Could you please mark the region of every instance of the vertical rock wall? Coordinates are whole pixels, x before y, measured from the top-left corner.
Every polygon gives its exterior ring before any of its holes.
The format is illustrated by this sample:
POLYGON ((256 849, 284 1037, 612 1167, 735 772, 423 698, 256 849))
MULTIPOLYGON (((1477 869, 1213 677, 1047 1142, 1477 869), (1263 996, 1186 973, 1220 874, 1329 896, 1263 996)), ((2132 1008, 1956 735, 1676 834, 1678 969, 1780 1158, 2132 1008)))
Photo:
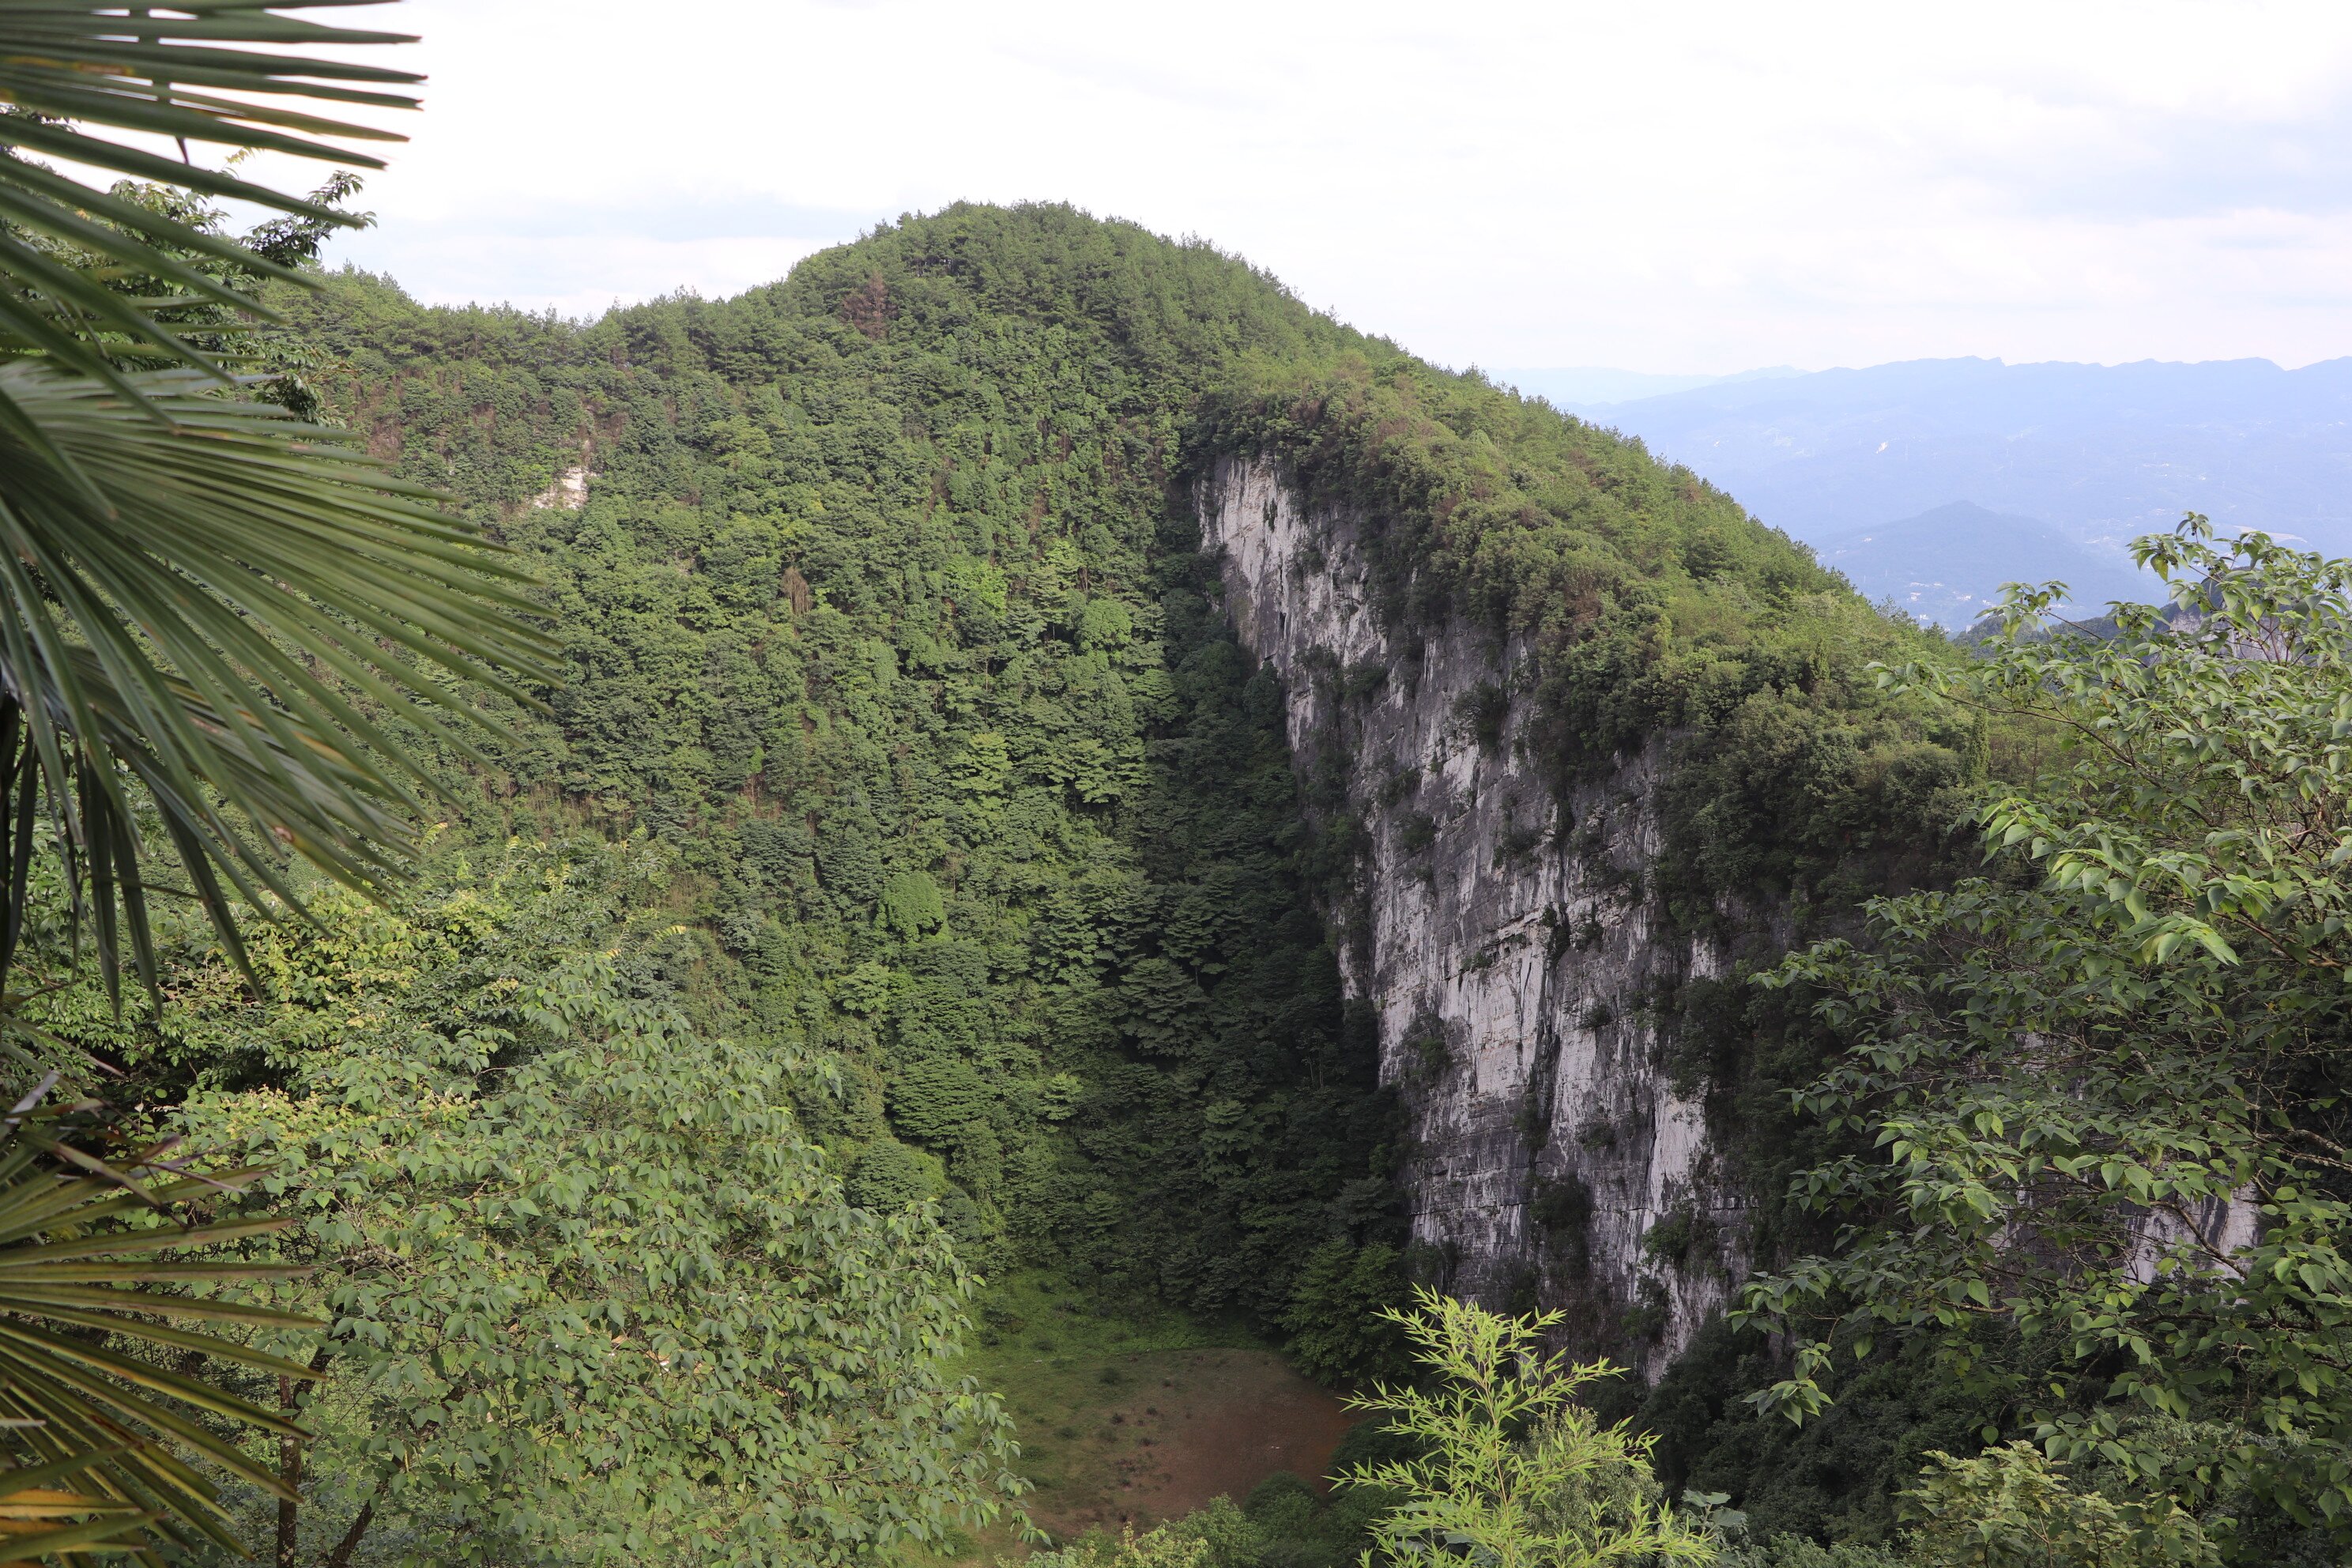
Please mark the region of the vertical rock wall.
POLYGON ((1360 911, 1343 925, 1343 974, 1379 1013, 1383 1080, 1402 1089, 1414 1141, 1403 1175, 1419 1255, 1455 1290, 1498 1305, 1566 1307, 1580 1335, 1622 1343, 1654 1376, 1727 1294, 1744 1267, 1740 1216, 1726 1210, 1698 1105, 1675 1094, 1654 1014, 1661 997, 1726 967, 1720 950, 1668 931, 1641 890, 1658 842, 1658 751, 1624 758, 1612 776, 1580 790, 1565 813, 1512 741, 1525 711, 1506 695, 1513 654, 1459 624, 1396 635, 1372 604, 1356 521, 1338 513, 1311 515, 1274 464, 1228 458, 1197 489, 1204 549, 1220 557, 1228 612, 1242 641, 1286 681, 1289 737, 1303 770, 1338 763, 1370 840, 1360 911))

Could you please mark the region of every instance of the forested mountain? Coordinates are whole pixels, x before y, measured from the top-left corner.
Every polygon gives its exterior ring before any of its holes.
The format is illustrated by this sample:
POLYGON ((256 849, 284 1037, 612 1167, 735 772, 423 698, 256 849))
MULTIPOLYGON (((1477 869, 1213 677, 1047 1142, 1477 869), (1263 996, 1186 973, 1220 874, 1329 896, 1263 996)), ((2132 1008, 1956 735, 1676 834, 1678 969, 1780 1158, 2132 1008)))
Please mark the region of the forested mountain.
POLYGON ((1307 889, 1324 871, 1300 815, 1271 688, 1227 638, 1165 503, 1190 408, 1249 355, 1290 363, 1361 344, 1225 258, 1062 216, 972 210, 814 259, 786 282, 719 304, 666 301, 583 327, 503 312, 418 310, 383 282, 351 277, 333 285, 314 330, 346 366, 329 391, 406 473, 457 489, 543 571, 566 645, 567 681, 509 756, 498 810, 518 827, 576 823, 665 843, 677 858, 684 923, 661 945, 661 973, 709 1026, 780 1047, 835 1053, 842 1091, 809 1091, 803 1113, 848 1159, 853 1195, 942 1198, 948 1225, 975 1260, 1048 1255, 1104 1283, 1200 1306, 1278 1311, 1301 1257, 1332 1236, 1364 1239, 1393 1230, 1386 1113, 1307 889))
POLYGON ((416 108, 415 73, 344 57, 415 39, 303 18, 336 0, 37 0, 0 18, 0 1530, 11 1562, 224 1564, 267 1542, 276 1568, 2216 1568, 2345 1562, 2352 1514, 2352 564, 2289 542, 2333 529, 2347 367, 1926 365, 1696 381, 1659 400, 1700 467, 1319 315, 1239 258, 1052 205, 908 216, 731 300, 670 297, 588 321, 419 306, 392 279, 319 267, 385 128, 334 116, 416 108), (1965 472, 2055 525, 1955 500, 1885 525, 1965 472), (308 197, 247 178, 260 151, 336 167, 308 197))
POLYGON ((1328 321, 1234 258, 1059 207, 959 207, 883 228, 732 300, 663 300, 590 321, 415 305, 390 280, 347 272, 283 302, 316 355, 318 391, 397 474, 448 492, 540 577, 563 671, 479 758, 441 753, 454 805, 404 902, 379 915, 336 893, 256 945, 257 1001, 194 920, 170 930, 161 1017, 116 1019, 88 982, 46 999, 41 1016, 200 1134, 250 1149, 307 1219, 289 1246, 338 1323, 300 1531, 480 1562, 735 1551, 849 1562, 889 1499, 1005 1496, 1003 1412, 950 1378, 970 1269, 1045 1268, 1107 1313, 1150 1302, 1245 1317, 1330 1381, 1397 1371, 1391 1308, 1417 1282, 1562 1314, 1556 1333, 1652 1372, 1608 1396, 1655 1431, 1665 1479, 1723 1488, 1770 1528, 1884 1537, 1925 1449, 2018 1426, 2011 1395, 1957 1385, 1908 1342, 1827 1381, 1845 1401, 1802 1430, 1757 1406, 1788 1369, 1761 1333, 1725 1322, 1740 1276, 1834 1246, 1839 1222, 1790 1185, 1866 1148, 1862 1122, 1792 1118, 1790 1099, 1844 1048, 1801 987, 1752 985, 1793 947, 1861 934, 1865 900, 1948 880, 1974 858, 1960 825, 1988 779, 2032 773, 2049 733, 1929 700, 1874 671, 1951 656, 1700 479, 1624 439, 1328 321), (822 1501, 832 1456, 856 1449, 861 1501, 822 1501), (727 1496, 764 1500, 713 1536, 693 1510, 727 1496), (812 1394, 761 1404, 813 1359, 812 1394))
MULTIPOLYGON (((1804 555, 1712 489, 1620 440, 1322 319, 1242 262, 1063 209, 958 207, 809 259, 789 279, 724 302, 670 299, 580 324, 508 310, 419 308, 389 281, 349 273, 288 304, 325 364, 320 391, 402 475, 450 490, 542 576, 565 669, 543 712, 517 710, 493 767, 452 766, 461 799, 434 892, 410 914, 457 1008, 447 1029, 503 1028, 499 987, 532 984, 515 931, 594 976, 593 994, 678 1009, 698 1034, 823 1069, 786 1074, 799 1118, 868 1209, 930 1198, 966 1261, 1050 1265, 1096 1293, 1251 1312, 1347 1375, 1381 1342, 1350 1328, 1444 1258, 1411 1259, 1406 1130, 1374 1003, 1341 977, 1374 837, 1413 830, 1411 801, 1293 761, 1282 680, 1234 640, 1217 562, 1202 553, 1193 488, 1223 455, 1252 454, 1375 521, 1376 615, 1405 642, 1455 627, 1490 651, 1501 707, 1458 721, 1533 762, 1528 847, 1577 826, 1548 807, 1635 752, 1670 745, 1664 842, 1633 896, 1693 931, 1721 930, 1726 900, 1764 914, 1741 941, 1765 940, 1793 896, 1817 925, 1936 849, 1968 746, 1874 695, 1860 664, 1912 645, 1804 555), (584 850, 526 851, 587 837, 648 842, 624 868, 584 850), (558 906, 516 900, 551 877, 574 890, 558 906)), ((224 1125, 251 1128, 257 1094, 348 1093, 351 1071, 283 1047, 220 1057, 219 981, 177 987, 156 1047, 122 1042, 158 1098, 218 1094, 224 1125)), ((1721 1096, 1764 1095, 1720 1006, 1707 1034, 1721 1096)), ((317 992, 310 973, 377 973, 340 950, 286 959, 289 1001, 317 992)), ((1736 1178, 1768 1196, 1784 1157, 1761 1147, 1736 1178)), ((1358 699, 1413 675, 1348 672, 1358 699)))
POLYGON ((661 969, 712 1028, 839 1055, 845 1092, 808 1096, 803 1113, 850 1161, 852 1194, 934 1194, 974 1258, 1052 1257, 1111 1287, 1278 1314, 1304 1258, 1324 1245, 1402 1241, 1394 1129, 1365 1016, 1345 1005, 1326 920, 1351 871, 1348 820, 1309 821, 1284 740, 1279 684, 1234 645, 1181 487, 1214 446, 1385 440, 1331 477, 1392 490, 1400 592, 1442 615, 1457 600, 1504 636, 1522 626, 1604 665, 1562 697, 1609 730, 1577 742, 1596 754, 1680 715, 1681 689, 1773 681, 1746 653, 1816 637, 1795 593, 1837 590, 1716 495, 1591 434, 1310 314, 1269 279, 1222 256, 1055 209, 965 209, 879 233, 735 300, 646 305, 584 326, 504 311, 420 310, 378 279, 341 278, 304 323, 341 365, 325 389, 405 474, 457 489, 547 575, 569 668, 545 720, 524 719, 493 809, 514 829, 578 823, 671 845, 689 919, 662 943, 661 969), (1643 650, 1636 626, 1697 618, 1688 651, 1643 650))

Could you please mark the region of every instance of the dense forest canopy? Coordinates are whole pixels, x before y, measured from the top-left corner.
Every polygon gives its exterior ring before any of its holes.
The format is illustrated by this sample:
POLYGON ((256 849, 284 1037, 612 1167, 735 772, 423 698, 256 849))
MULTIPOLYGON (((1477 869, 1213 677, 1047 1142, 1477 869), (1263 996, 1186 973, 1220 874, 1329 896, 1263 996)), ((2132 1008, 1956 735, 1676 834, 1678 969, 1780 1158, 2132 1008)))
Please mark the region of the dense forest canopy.
MULTIPOLYGON (((308 388, 403 479, 446 491, 535 574, 562 679, 501 708, 487 761, 438 751, 457 809, 425 835, 416 885, 387 911, 334 894, 254 944, 255 996, 199 919, 165 920, 161 1013, 118 1015, 87 976, 38 1003, 54 1037, 90 1049, 191 1131, 263 1159, 304 1224, 275 1247, 319 1272, 278 1299, 334 1315, 299 1539, 317 1559, 583 1560, 611 1552, 846 1562, 1018 1495, 1003 1411, 953 1375, 975 1272, 1046 1268, 1107 1312, 1141 1301, 1244 1318, 1329 1381, 1403 1371, 1394 1307, 1441 1268, 1408 1247, 1401 1118, 1370 1012, 1341 983, 1374 799, 1293 763, 1280 681, 1236 643, 1194 510, 1194 483, 1225 456, 1271 458, 1309 502, 1361 519, 1379 613, 1401 650, 1452 624, 1484 639, 1521 755, 1563 796, 1639 752, 1662 759, 1661 840, 1641 876, 1666 930, 1731 941, 1744 968, 1652 1000, 1667 1072, 1704 1102, 1763 1259, 1835 1250, 1841 1215, 1790 1196, 1792 1173, 1844 1168, 1869 1130, 1788 1110, 1852 1039, 1804 985, 1751 985, 1792 943, 1864 936, 1863 901, 1955 875, 1989 778, 2029 779, 2053 743, 2047 717, 1989 717, 1871 670, 1949 663, 1941 640, 1878 611, 1726 496, 1623 439, 1332 322, 1233 257, 1057 206, 960 207, 885 226, 732 300, 667 298, 582 323, 508 310, 423 308, 389 280, 348 271, 284 296, 308 388), (764 1500, 714 1531, 700 1512, 728 1496, 764 1500)), ((1761 1528, 1882 1538, 1931 1449, 1957 1450, 1946 1490, 2064 1485, 2021 1460, 1966 1457, 2021 1420, 2013 1379, 1962 1387, 1930 1347, 1901 1342, 1822 1378, 1836 1406, 1800 1430, 1765 1407, 1788 1369, 1760 1333, 1717 1323, 1656 1389, 1609 1395, 1653 1434, 1661 1484, 1722 1486, 1761 1528)), ((53 925, 27 962, 67 983, 70 945, 53 925)), ((1364 692, 1397 672, 1334 672, 1364 692)))
POLYGON ((2343 1562, 2352 1526, 2352 1161, 2343 1106, 2352 977, 2352 566, 2189 518, 2132 548, 2171 600, 2072 622, 2064 584, 2010 584, 1997 626, 1941 639, 1641 445, 1351 330, 1216 248, 1044 204, 904 216, 732 300, 670 297, 590 320, 417 305, 393 280, 318 265, 381 141, 422 78, 359 56, 415 39, 324 22, 354 0, 34 0, 0 8, 0 1533, 11 1561, 221 1563, 268 1539, 276 1564, 871 1568, 1029 1552, 1033 1568, 2192 1568, 2343 1562), (264 150, 335 168, 307 197, 250 178, 264 150), (240 235, 221 201, 275 215, 240 235))
POLYGON ((346 274, 300 320, 339 367, 320 385, 404 473, 455 489, 545 575, 568 666, 549 721, 520 715, 491 816, 521 832, 580 823, 672 846, 686 920, 652 961, 707 1027, 838 1059, 843 1092, 806 1097, 808 1123, 848 1161, 853 1193, 933 1195, 971 1257, 1056 1261, 1109 1287, 1276 1315, 1308 1255, 1399 1241, 1392 1139, 1365 1022, 1343 1005, 1325 915, 1352 870, 1346 803, 1307 823, 1284 745, 1278 690, 1231 639, 1189 510, 1187 482, 1217 450, 1266 449, 1383 516, 1388 612, 1402 621, 1460 613, 1537 644, 1563 770, 1672 727, 1750 733, 1769 756, 1721 749, 1676 840, 1696 899, 1814 874, 1957 775, 1952 753, 1886 717, 1849 656, 1902 637, 1727 500, 1617 439, 1332 323, 1233 258, 1057 207, 953 208, 810 258, 785 281, 723 302, 665 300, 583 325, 511 311, 420 310, 383 281, 346 274))
POLYGON ((742 1038, 836 1054, 842 1092, 810 1092, 802 1110, 848 1162, 851 1190, 880 1203, 934 1196, 971 1258, 1045 1257, 1192 1304, 1275 1310, 1302 1251, 1389 1224, 1380 1108, 1363 1041, 1350 1038, 1321 925, 1305 897, 1306 849, 1274 693, 1221 632, 1199 562, 1162 539, 1183 414, 1220 366, 1254 348, 1286 353, 1342 335, 1226 258, 1062 215, 968 212, 804 265, 791 280, 719 305, 667 301, 583 328, 506 313, 422 311, 370 280, 339 282, 315 328, 351 369, 330 391, 402 463, 481 504, 548 579, 570 666, 550 722, 526 721, 502 787, 516 826, 580 821, 673 845, 689 921, 662 945, 657 964, 708 1024, 742 1038), (565 469, 593 473, 584 506, 532 504, 565 469))

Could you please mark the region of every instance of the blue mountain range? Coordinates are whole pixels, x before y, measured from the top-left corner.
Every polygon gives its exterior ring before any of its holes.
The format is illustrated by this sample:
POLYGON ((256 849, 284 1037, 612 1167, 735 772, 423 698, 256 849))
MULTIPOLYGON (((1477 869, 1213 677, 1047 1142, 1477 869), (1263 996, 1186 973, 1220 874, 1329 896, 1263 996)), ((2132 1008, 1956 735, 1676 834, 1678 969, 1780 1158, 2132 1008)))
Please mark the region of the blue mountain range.
MULTIPOLYGON (((1740 500, 1759 519, 1810 544, 1874 597, 1890 597, 1944 625, 1963 624, 2009 580, 2065 580, 2084 605, 2155 593, 2124 552, 2132 536, 2171 527, 2186 510, 2203 512, 2224 532, 2257 528, 2335 554, 2352 554, 2352 357, 2284 370, 2266 360, 2104 365, 2059 363, 2012 365, 1990 359, 1927 360, 1796 374, 1762 373, 1609 404, 1558 399, 1570 413, 1641 438, 1654 453, 1685 465, 1740 500)), ((1538 395, 1547 373, 1517 372, 1496 375, 1538 395)))

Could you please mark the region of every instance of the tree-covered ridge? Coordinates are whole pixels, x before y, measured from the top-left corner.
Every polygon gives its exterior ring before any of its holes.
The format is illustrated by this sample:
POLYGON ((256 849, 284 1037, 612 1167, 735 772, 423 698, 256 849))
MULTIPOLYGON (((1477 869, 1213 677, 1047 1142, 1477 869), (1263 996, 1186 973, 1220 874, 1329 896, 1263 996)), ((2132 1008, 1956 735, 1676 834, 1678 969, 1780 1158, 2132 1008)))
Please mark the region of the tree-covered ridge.
POLYGON ((421 311, 378 284, 347 279, 315 327, 349 365, 333 395, 405 471, 456 487, 546 574, 571 667, 551 724, 527 721, 509 760, 509 820, 523 828, 579 816, 672 840, 692 890, 689 924, 661 953, 706 1023, 740 1037, 840 1053, 845 1093, 805 1096, 808 1121, 850 1162, 851 1191, 877 1203, 937 1194, 968 1249, 1049 1258, 1196 1305, 1280 1309, 1299 1258, 1327 1242, 1368 1240, 1391 1223, 1370 1050, 1342 1016, 1336 971, 1304 888, 1306 848, 1275 690, 1225 637, 1188 542, 1165 536, 1183 414, 1221 363, 1250 347, 1343 336, 1227 258, 1063 213, 970 210, 805 265, 787 282, 722 305, 664 301, 581 328, 504 312, 421 311), (595 472, 583 509, 528 504, 572 465, 595 472))
POLYGON ((1651 735, 1687 735, 1664 881, 1702 919, 1727 889, 1763 900, 1810 875, 1834 908, 1889 842, 1933 841, 1957 754, 1848 674, 1857 657, 1904 640, 1796 548, 1637 447, 1331 323, 1232 258, 1056 207, 956 207, 810 258, 786 281, 722 303, 667 300, 580 325, 508 311, 421 310, 377 281, 346 277, 307 323, 345 363, 329 395, 406 474, 451 487, 545 574, 569 665, 550 723, 526 720, 492 789, 516 828, 585 819, 670 840, 690 882, 689 921, 659 944, 669 976, 719 1033, 840 1053, 846 1093, 803 1105, 870 1202, 937 1193, 968 1249, 1053 1261, 1193 1305, 1282 1310, 1308 1256, 1317 1279, 1365 1279, 1349 1251, 1397 1239, 1389 1118, 1373 1080, 1373 1040, 1342 1004, 1322 914, 1349 870, 1347 803, 1305 826, 1274 685, 1230 639, 1190 509, 1189 480, 1223 452, 1271 452, 1318 499, 1349 500, 1377 524, 1390 609, 1405 634, 1458 614, 1495 632, 1500 674, 1541 699, 1526 740, 1564 782, 1651 735))
POLYGON ((1872 658, 1915 657, 1932 648, 1933 636, 1878 615, 1798 543, 1753 521, 1737 503, 1685 468, 1654 461, 1638 443, 1489 386, 1477 374, 1448 375, 1403 355, 1340 355, 1298 366, 1254 365, 1248 381, 1213 402, 1194 435, 1196 450, 1270 452, 1289 466, 1314 503, 1345 509, 1366 526, 1380 602, 1410 654, 1423 634, 1461 616, 1493 639, 1501 691, 1531 703, 1523 751, 1559 789, 1609 769, 1653 739, 1674 742, 1666 843, 1653 880, 1680 919, 1708 924, 1727 897, 1757 910, 1787 899, 1834 920, 1866 889, 1903 885, 1938 858, 1953 814, 1950 789, 1983 760, 1969 730, 1885 699, 1861 672, 1872 658))
MULTIPOLYGON (((2042 635, 2048 590, 2013 605, 2011 646, 1972 663, 1875 616, 1803 552, 1639 447, 1331 323, 1232 258, 1058 208, 962 208, 884 228, 736 301, 664 300, 592 323, 420 308, 372 279, 286 303, 310 331, 246 335, 248 285, 300 286, 350 176, 303 200, 80 136, 71 121, 276 145, 321 121, 183 93, 181 67, 262 93, 295 61, 216 44, 395 41, 305 26, 266 0, 189 0, 173 17, 63 0, 5 25, 0 84, 20 146, 165 182, 96 192, 21 156, 0 158, 14 339, 0 347, 0 507, 18 538, 0 736, 13 889, 0 931, 0 1040, 34 1086, 1 1125, 3 1531, 27 1559, 133 1549, 211 1563, 276 1522, 277 1562, 868 1563, 958 1542, 1024 1491, 1005 1403, 958 1374, 978 1265, 1043 1262, 1067 1279, 1278 1323, 1316 1376, 1360 1378, 1418 1342, 1428 1386, 1376 1394, 1360 1494, 1329 1506, 1298 1478, 1073 1562, 1311 1568, 1369 1539, 1366 1558, 1878 1567, 1900 1479, 1910 1564, 2332 1562, 2352 1519, 2352 1309, 2340 1105, 2351 566, 2200 531, 2141 545, 2176 585, 2176 614, 2122 610, 2094 637, 2042 635), (1398 1129, 1333 959, 1379 791, 1336 766, 1295 778, 1277 684, 1234 644, 1192 507, 1212 462, 1270 458, 1370 544, 1397 661, 1338 673, 1364 700, 1442 630, 1484 634, 1493 675, 1454 715, 1569 787, 1664 777, 1664 848, 1612 885, 1672 942, 1706 925, 1744 960, 1830 929, 1766 978, 1651 984, 1641 1002, 1679 1094, 1707 1082, 1732 1175, 1750 1184, 1762 1276, 1641 1408, 1642 1436, 1568 1405, 1592 1369, 1527 1349, 1563 1321, 1435 1298, 1402 1314, 1398 1129), (1932 871, 1970 793, 1992 832, 1993 876, 1853 905, 1932 871), (2077 740, 2074 769, 1971 793, 2023 741, 2077 740), (199 193, 254 195, 289 214, 236 245, 199 193), (446 719, 488 690, 508 723, 487 759, 446 719), (459 832, 415 812, 408 782, 447 785, 459 832), (116 955, 128 942, 154 1010, 125 1012, 116 955), (1802 1129, 1759 1114, 1808 1078, 1802 1129), (166 845, 192 888, 149 879, 166 845)), ((1695 1215, 1678 1210, 1642 1242, 1659 1268, 1686 1266, 1695 1215)), ((403 72, 307 62, 331 79, 404 83, 403 72)))
MULTIPOLYGON (((1396 1351, 1371 1314, 1402 1291, 1397 1121, 1377 1082, 1370 1017, 1344 1005, 1328 924, 1350 888, 1361 799, 1293 774, 1279 685, 1234 642, 1193 513, 1192 481, 1220 456, 1272 454, 1318 499, 1351 504, 1376 542, 1401 650, 1452 616, 1492 634, 1497 692, 1537 699, 1517 740, 1564 784, 1653 743, 1671 759, 1668 854, 1643 876, 1679 917, 1738 923, 1791 893, 1832 911, 1934 830, 1958 752, 1850 673, 1861 656, 1906 640, 1734 506, 1626 443, 1318 318, 1237 261, 1057 208, 963 208, 888 228, 734 301, 662 300, 581 324, 508 311, 427 310, 356 274, 288 305, 316 350, 326 402, 405 479, 450 490, 541 578, 565 671, 484 767, 443 757, 467 810, 388 933, 337 905, 326 929, 291 937, 249 1003, 193 926, 169 935, 163 1019, 118 1024, 87 990, 44 1002, 55 1031, 129 1069, 133 1095, 279 1163, 289 1195, 419 1228, 453 1268, 406 1277, 331 1226, 304 1232, 343 1384, 296 1531, 436 1536, 559 1556, 586 1531, 669 1531, 707 1486, 770 1483, 891 1407, 909 1440, 890 1457, 965 1465, 920 1521, 935 1533, 962 1489, 1000 1499, 1001 1425, 940 1379, 965 1267, 1041 1262, 1101 1291, 1246 1312, 1286 1330, 1318 1376, 1359 1373, 1396 1351), (741 1352, 747 1410, 782 1420, 758 1463, 698 1469, 734 1416, 635 1434, 630 1410, 667 1399, 667 1369, 625 1354, 572 1357, 574 1317, 627 1321, 626 1337, 700 1332, 689 1294, 613 1289, 616 1239, 571 1248, 565 1227, 652 1195, 747 1322, 800 1309, 758 1265, 836 1226, 855 1268, 803 1280, 887 1375, 829 1415, 755 1393, 800 1352, 772 1340, 741 1352), (584 827, 661 874, 534 889, 584 827), (572 1448, 535 1445, 548 1365, 585 1368, 572 1448), (508 1363, 494 1347, 523 1320, 554 1325, 544 1361, 508 1363), (436 1121, 414 1126, 384 1097, 383 1074, 429 1086, 436 1121), (769 1214, 726 1166, 768 1169, 801 1212, 769 1214), (748 1094, 731 1124, 685 1125, 731 1085, 748 1094), (438 1306, 480 1284, 497 1309, 463 1322, 438 1306), (544 1154, 479 1182, 481 1150, 544 1154), (319 1005, 329 991, 364 998, 365 1029, 319 1005), (934 1199, 956 1246, 945 1253, 914 1200, 934 1199), (565 1473, 610 1479, 542 1509, 565 1473), (599 1126, 635 1152, 602 1160, 599 1126), (646 1068, 674 1054, 683 1089, 646 1068)), ((1801 1029, 1759 1054, 1759 1016, 1723 982, 1654 1002, 1683 1025, 1675 1072, 1715 1079, 1723 1108, 1775 1110, 1774 1083, 1815 1070, 1801 1029)), ((1733 1150, 1757 1184, 1820 1148, 1762 1139, 1733 1150)), ((887 1487, 841 1510, 833 1549, 851 1555, 887 1487)), ((779 1504, 783 1541, 814 1516, 779 1504)))

